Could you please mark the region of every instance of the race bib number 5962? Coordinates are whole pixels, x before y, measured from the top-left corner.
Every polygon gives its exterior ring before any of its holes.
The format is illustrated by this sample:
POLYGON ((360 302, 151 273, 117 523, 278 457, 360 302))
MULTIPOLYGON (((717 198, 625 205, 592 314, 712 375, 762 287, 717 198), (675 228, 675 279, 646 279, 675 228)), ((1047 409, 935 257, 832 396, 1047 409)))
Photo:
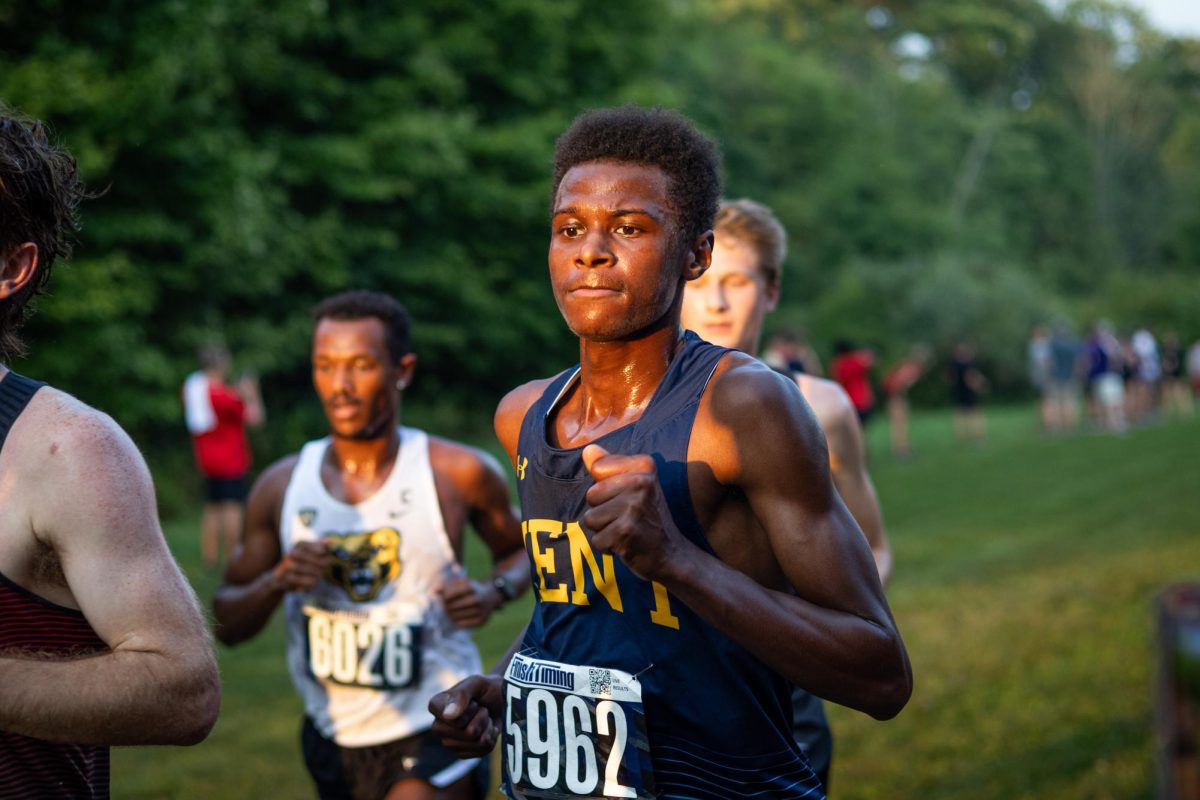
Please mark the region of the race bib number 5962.
POLYGON ((653 798, 654 786, 639 682, 633 676, 618 670, 563 664, 516 655, 506 671, 505 768, 510 791, 517 798, 653 798))

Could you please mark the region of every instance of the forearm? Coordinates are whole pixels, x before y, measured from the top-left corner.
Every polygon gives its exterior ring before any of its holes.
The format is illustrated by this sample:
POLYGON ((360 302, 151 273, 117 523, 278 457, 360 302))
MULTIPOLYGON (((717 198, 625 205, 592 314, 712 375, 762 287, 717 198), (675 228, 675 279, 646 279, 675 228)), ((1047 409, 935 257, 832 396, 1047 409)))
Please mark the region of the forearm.
POLYGON ((247 584, 225 584, 216 591, 213 601, 213 609, 217 624, 215 630, 216 637, 224 644, 232 646, 252 638, 263 629, 286 593, 278 584, 274 571, 268 571, 247 584))
POLYGON ((514 598, 518 597, 530 588, 529 559, 524 548, 514 551, 496 561, 493 567, 491 580, 502 577, 515 592, 514 598))
POLYGON ((885 719, 894 716, 904 705, 912 688, 907 656, 891 621, 825 607, 788 593, 772 590, 695 547, 670 575, 660 579, 671 593, 712 625, 796 685, 829 700, 885 719))
POLYGON ((44 740, 90 745, 196 744, 205 738, 216 720, 220 699, 218 671, 206 640, 203 645, 173 646, 169 651, 122 648, 102 654, 69 660, 9 654, 0 655, 0 729, 44 740))

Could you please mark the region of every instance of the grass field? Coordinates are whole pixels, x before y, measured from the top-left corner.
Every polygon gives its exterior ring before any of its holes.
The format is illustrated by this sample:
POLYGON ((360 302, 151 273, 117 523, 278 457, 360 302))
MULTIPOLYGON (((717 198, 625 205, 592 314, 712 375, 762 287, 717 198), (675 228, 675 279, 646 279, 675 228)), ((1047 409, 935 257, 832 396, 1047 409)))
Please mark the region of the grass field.
MULTIPOLYGON (((896 576, 888 595, 913 661, 914 698, 898 718, 883 724, 839 707, 830 712, 836 739, 832 786, 837 800, 1014 800, 1139 800, 1153 796, 1152 689, 1153 668, 1152 612, 1155 595, 1169 582, 1200 576, 1200 420, 1135 431, 1119 438, 1086 435, 1048 439, 1037 434, 1030 409, 1000 409, 989 414, 991 440, 984 446, 956 446, 946 414, 919 415, 914 422, 915 460, 899 465, 886 456, 886 425, 880 422, 870 433, 873 467, 896 557, 896 576)), ((234 650, 220 649, 225 694, 220 721, 209 739, 195 748, 122 749, 114 753, 113 798, 309 798, 313 796, 298 750, 300 707, 284 669, 282 631, 278 618, 261 637, 234 650)), ((196 519, 168 521, 166 535, 206 604, 218 577, 199 566, 196 519)), ((515 604, 476 636, 487 663, 504 650, 529 613, 527 604, 515 604)), ((485 569, 477 550, 470 559, 474 571, 485 569)))

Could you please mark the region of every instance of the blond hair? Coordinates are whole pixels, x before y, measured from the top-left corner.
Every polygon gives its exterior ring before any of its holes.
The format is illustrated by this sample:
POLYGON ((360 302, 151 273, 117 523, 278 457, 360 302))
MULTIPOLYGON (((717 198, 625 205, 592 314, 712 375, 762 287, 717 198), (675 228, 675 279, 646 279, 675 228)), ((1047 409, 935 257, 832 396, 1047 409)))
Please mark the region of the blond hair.
POLYGON ((759 268, 767 279, 769 286, 777 287, 781 284, 783 262, 787 251, 787 232, 771 209, 760 203, 745 198, 734 200, 722 200, 714 222, 714 231, 717 240, 736 240, 751 248, 757 256, 759 268))

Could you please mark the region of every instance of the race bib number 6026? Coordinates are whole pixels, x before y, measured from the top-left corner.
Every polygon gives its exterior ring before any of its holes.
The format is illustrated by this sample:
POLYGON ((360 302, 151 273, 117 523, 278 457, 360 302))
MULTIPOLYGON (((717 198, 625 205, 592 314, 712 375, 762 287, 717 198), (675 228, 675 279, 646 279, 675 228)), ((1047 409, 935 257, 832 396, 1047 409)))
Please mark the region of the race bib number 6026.
POLYGON ((342 685, 384 689, 403 688, 414 684, 419 678, 421 625, 401 620, 379 620, 341 613, 324 611, 310 606, 305 608, 307 619, 306 634, 309 671, 318 679, 342 685))
POLYGON ((506 711, 503 755, 508 789, 516 798, 654 798, 654 785, 639 681, 628 673, 611 669, 570 665, 515 655, 505 675, 506 711))

